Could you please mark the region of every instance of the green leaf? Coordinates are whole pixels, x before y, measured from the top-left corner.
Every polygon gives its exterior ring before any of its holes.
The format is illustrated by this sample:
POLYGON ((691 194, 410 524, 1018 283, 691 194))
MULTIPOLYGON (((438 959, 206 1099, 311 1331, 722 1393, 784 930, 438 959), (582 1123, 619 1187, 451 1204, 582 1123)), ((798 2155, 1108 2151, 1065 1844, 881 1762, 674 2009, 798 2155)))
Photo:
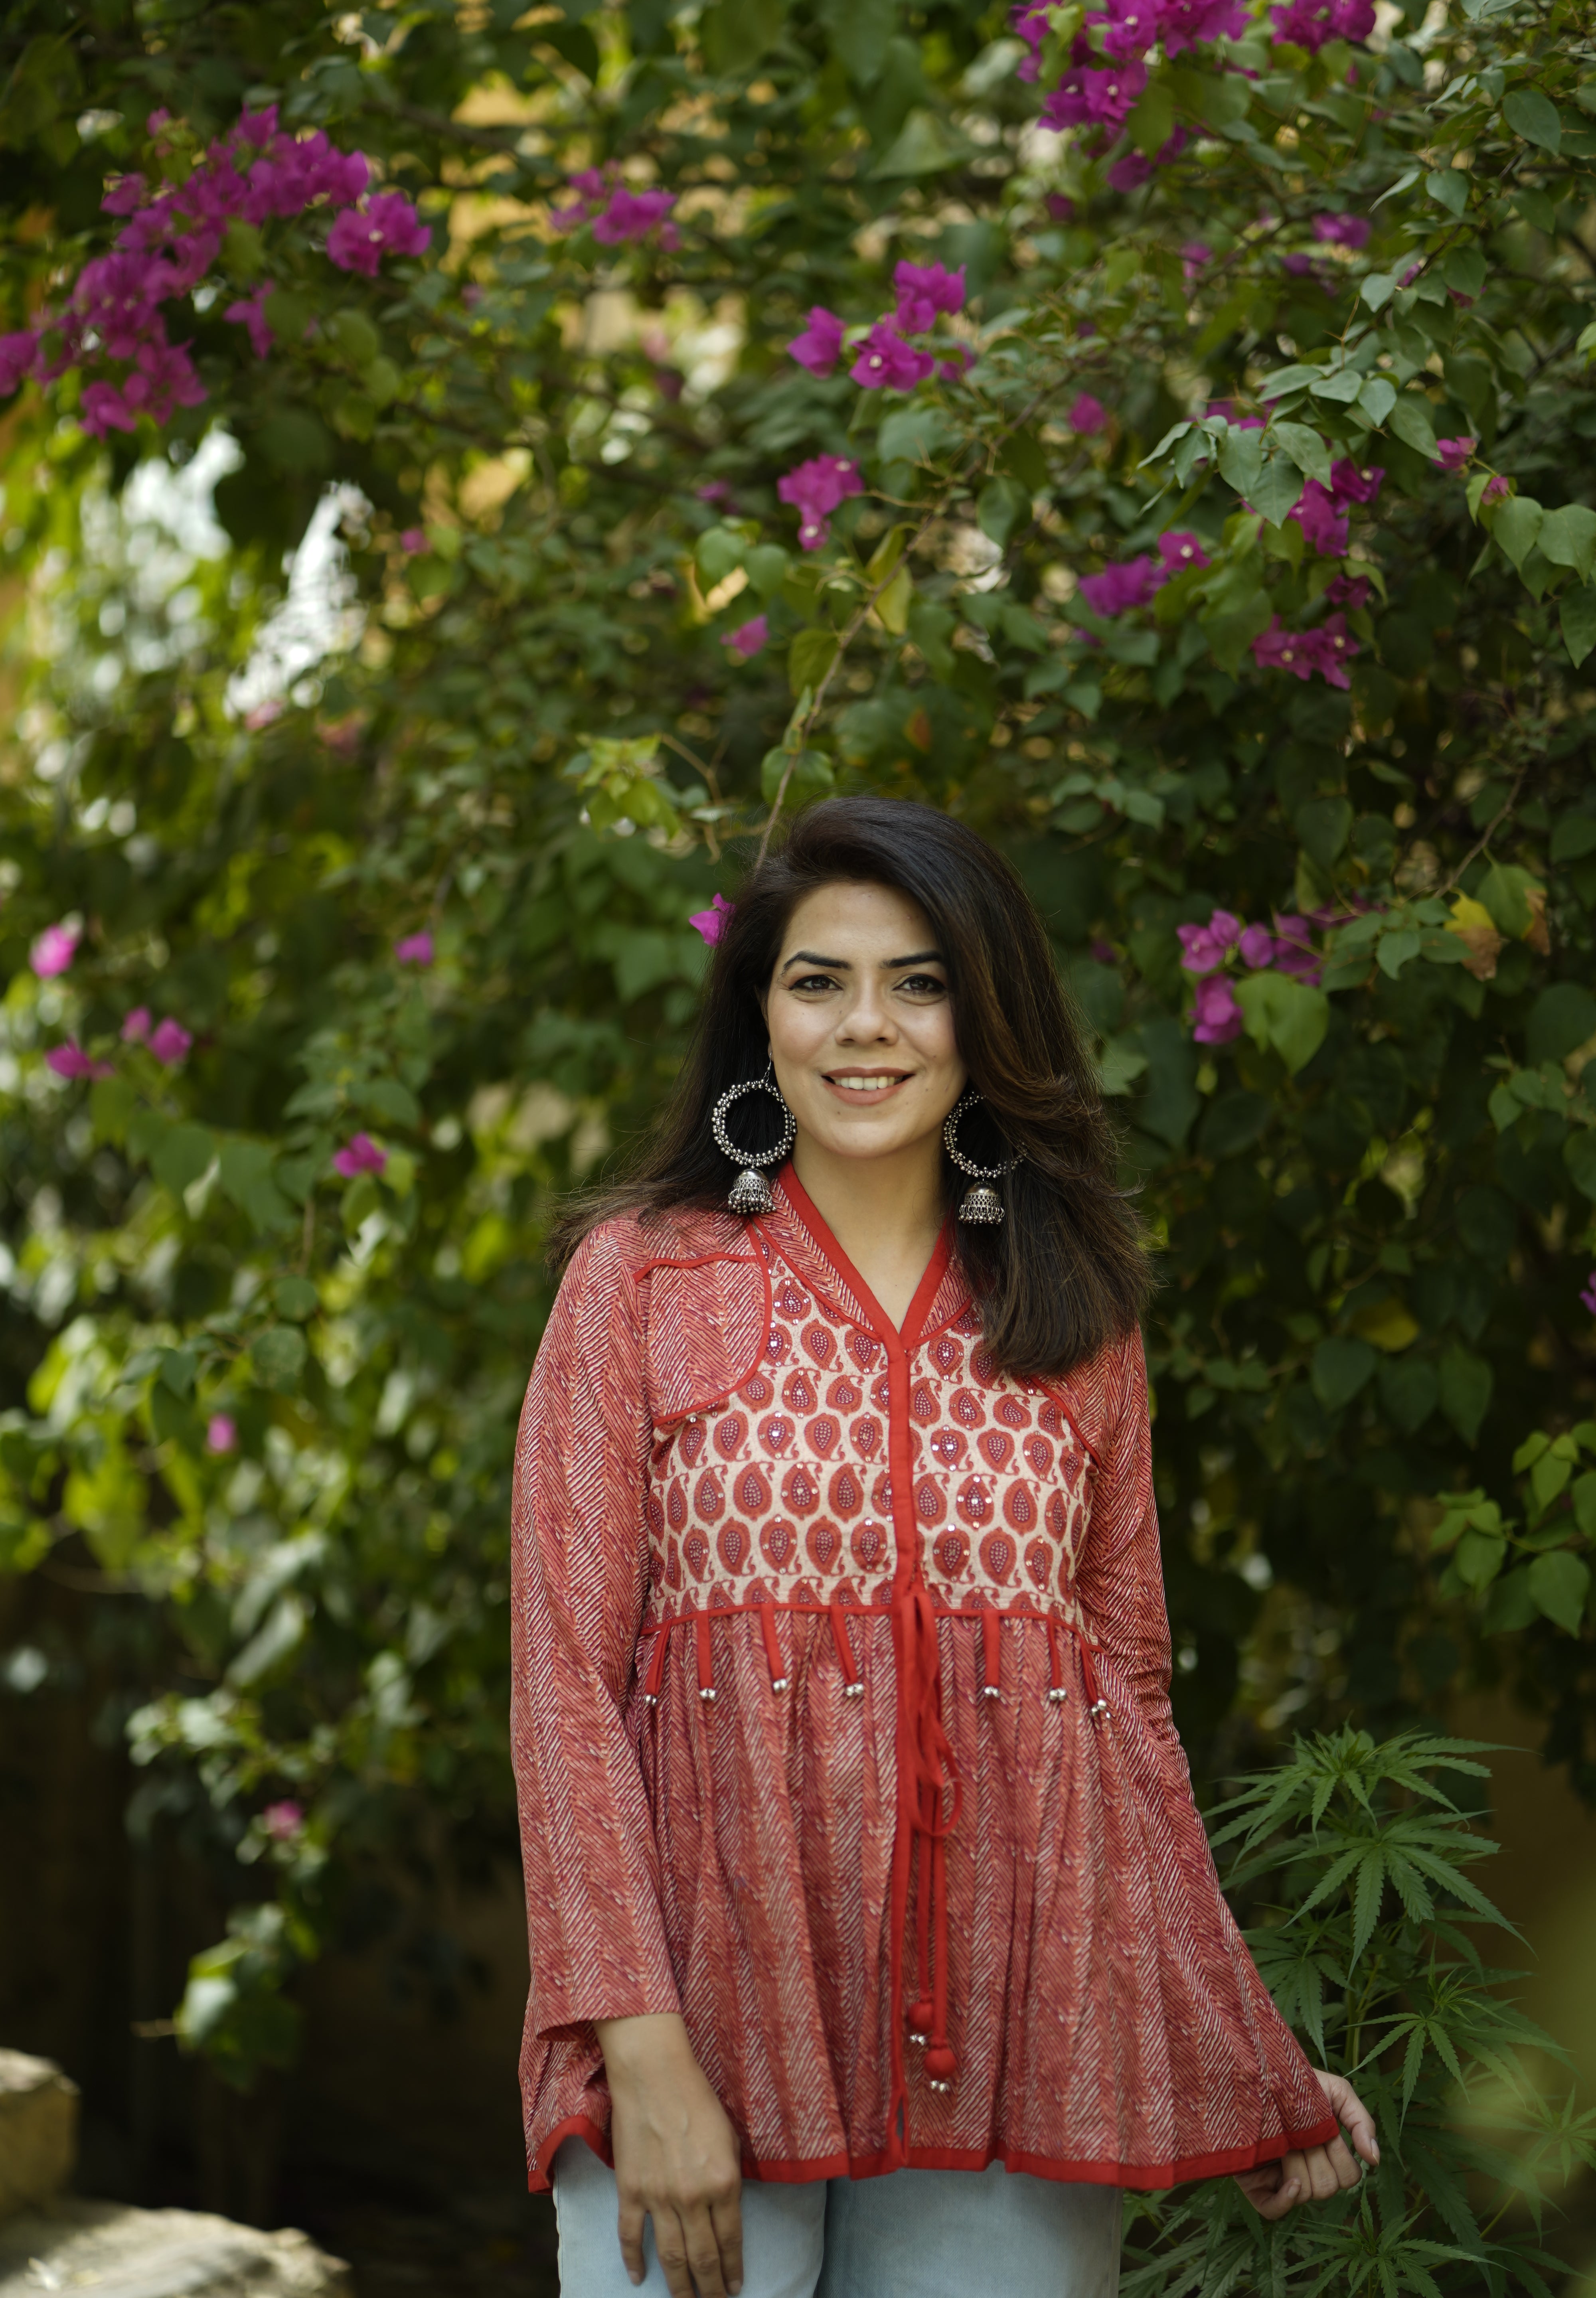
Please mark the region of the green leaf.
POLYGON ((1322 990, 1270 970, 1247 975, 1235 984, 1235 994, 1243 1012, 1248 1034, 1261 1046, 1271 1047, 1280 1054, 1292 1075, 1302 1068, 1318 1050, 1328 1027, 1329 1000, 1322 990))
POLYGON ((1166 80, 1160 79, 1150 79, 1143 94, 1125 121, 1125 130, 1135 148, 1147 157, 1152 158, 1169 139, 1174 126, 1174 109, 1172 93, 1166 80))
POLYGON ((1559 603, 1559 624, 1573 665, 1579 668, 1596 645, 1596 588, 1586 586, 1565 593, 1559 603))
POLYGON ((1366 1341, 1329 1336, 1317 1343, 1311 1361, 1311 1378, 1314 1394, 1327 1411, 1339 1410, 1352 1400, 1374 1374, 1379 1362, 1377 1352, 1366 1341))
POLYGON ((790 569, 790 562, 787 552, 777 544, 762 544, 748 551, 744 561, 753 587, 764 603, 768 603, 779 592, 790 569))
POLYGON ((269 1327, 257 1336, 251 1348, 251 1361, 257 1377, 264 1386, 282 1393, 291 1393, 299 1386, 300 1377, 308 1357, 308 1347, 303 1335, 295 1325, 278 1325, 269 1327))
POLYGON ((1327 487, 1331 482, 1332 460, 1330 451, 1319 432, 1307 425, 1278 420, 1272 426, 1271 435, 1300 471, 1327 487))
POLYGON ((1399 397, 1391 413, 1387 426, 1393 434, 1429 459, 1435 459, 1436 452, 1435 438, 1426 401, 1413 393, 1404 393, 1399 397))
POLYGON ((1373 376, 1363 383, 1359 394, 1358 404, 1368 416, 1372 425, 1377 428, 1383 426, 1397 400, 1397 387, 1385 376, 1373 376))
POLYGON ((1583 583, 1589 583, 1596 571, 1596 511, 1581 505, 1568 505, 1545 513, 1536 539, 1541 553, 1554 564, 1573 568, 1577 572, 1583 583))
POLYGON ((1477 897, 1486 909, 1498 930, 1509 938, 1519 938, 1529 930, 1532 914, 1526 890, 1530 874, 1517 865, 1493 863, 1477 889, 1477 897))
POLYGON ((1582 1128, 1570 1133, 1563 1145, 1563 1162, 1576 1187, 1589 1199, 1596 1200, 1596 1130, 1582 1128))
POLYGON ((1013 478, 1000 476, 990 480, 982 489, 977 503, 977 520, 983 532, 1001 547, 1006 543, 1012 532, 1030 511, 1031 498, 1025 487, 1013 478))
POLYGON ((208 1171, 216 1155, 216 1144, 209 1130, 194 1123, 183 1123, 170 1129, 151 1161, 156 1178, 178 1197, 208 1171))
POLYGON ((1249 497, 1254 509, 1262 515, 1271 526, 1278 528, 1302 494, 1304 483, 1302 473, 1285 454, 1273 454, 1264 465, 1249 497))
POLYGON ((1542 505, 1533 498, 1520 495, 1509 498, 1493 510, 1489 522, 1491 534, 1519 572, 1538 536, 1544 515, 1542 505))
POLYGON ((951 136, 935 112, 919 107, 910 112, 894 143, 881 161, 871 171, 873 179, 906 178, 934 174, 972 158, 973 146, 951 136))
POLYGON ((319 1305, 319 1296, 316 1285, 307 1278, 296 1276, 278 1277, 273 1287, 273 1301, 280 1317, 301 1322, 318 1311, 319 1305))
POLYGON ((1591 1583, 1591 1573, 1586 1562, 1566 1548, 1538 1555, 1528 1566, 1529 1589, 1538 1608, 1548 1618, 1575 1635, 1581 1629, 1591 1583))
POLYGON ((717 0, 717 4, 705 11, 699 21, 699 34, 710 71, 718 74, 734 74, 750 70, 781 36, 786 15, 785 0, 717 0))
POLYGON ((788 664, 790 688, 794 696, 801 695, 805 689, 817 687, 835 661, 839 644, 836 634, 829 629, 816 627, 800 632, 790 645, 788 664))
POLYGON ((1566 981, 1552 984, 1540 993, 1530 1010, 1526 1027, 1526 1057, 1534 1069, 1548 1062, 1560 1062, 1596 1034, 1596 996, 1578 983, 1566 981))
POLYGON ((741 536, 722 525, 717 525, 709 528, 699 537, 694 552, 695 564, 706 590, 713 589, 743 562, 745 545, 741 536))
POLYGON ((872 88, 881 76, 897 23, 893 0, 824 0, 820 13, 831 47, 857 87, 865 90, 872 88))
POLYGON ((1293 816, 1293 825, 1304 848, 1322 869, 1328 870, 1346 846, 1353 818, 1353 807, 1344 798, 1332 797, 1309 800, 1298 807, 1293 816))
POLYGON ((1560 152, 1562 128, 1558 109, 1549 97, 1536 87, 1518 87, 1507 95, 1501 108, 1506 122, 1517 136, 1555 155, 1560 152))
POLYGON ((1446 1350, 1440 1360, 1440 1395, 1443 1410, 1467 1443, 1474 1445, 1490 1402, 1494 1378, 1489 1363, 1456 1343, 1446 1350))
POLYGON ((225 1139, 220 1146, 218 1179, 221 1190, 244 1214, 258 1235, 285 1225, 294 1219, 293 1208, 277 1186, 273 1177, 273 1152, 269 1144, 234 1138, 225 1139))
POLYGON ((1449 168, 1431 172, 1425 179, 1425 187, 1429 195, 1456 216, 1462 215, 1468 202, 1468 177, 1465 171, 1449 168))
POLYGON ((1470 245, 1449 250, 1441 265, 1441 276, 1447 287, 1457 293, 1474 298, 1482 293, 1487 279, 1487 266, 1484 255, 1477 246, 1470 245))

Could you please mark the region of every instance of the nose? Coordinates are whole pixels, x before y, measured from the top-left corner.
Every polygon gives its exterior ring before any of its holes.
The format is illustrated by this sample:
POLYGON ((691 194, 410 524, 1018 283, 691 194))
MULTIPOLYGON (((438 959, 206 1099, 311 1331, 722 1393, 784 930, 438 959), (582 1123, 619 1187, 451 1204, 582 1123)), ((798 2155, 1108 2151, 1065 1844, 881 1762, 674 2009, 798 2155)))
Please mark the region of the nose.
POLYGON ((866 977, 858 982, 837 1025, 837 1040, 843 1045, 896 1043, 897 1030, 879 983, 866 977))

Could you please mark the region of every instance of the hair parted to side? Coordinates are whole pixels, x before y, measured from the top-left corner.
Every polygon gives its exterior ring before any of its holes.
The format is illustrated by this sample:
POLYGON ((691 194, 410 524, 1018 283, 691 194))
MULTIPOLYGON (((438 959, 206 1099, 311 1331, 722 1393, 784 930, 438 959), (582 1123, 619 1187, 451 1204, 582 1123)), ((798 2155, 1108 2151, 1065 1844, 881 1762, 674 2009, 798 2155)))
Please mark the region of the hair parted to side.
MULTIPOLYGON (((822 801, 798 816, 784 843, 750 872, 713 954, 695 1033, 671 1099, 624 1178, 573 1200, 550 1239, 550 1265, 561 1270, 583 1236, 600 1221, 631 1211, 645 1220, 686 1206, 724 1210, 732 1172, 711 1136, 713 1106, 727 1087, 762 1074, 769 1054, 762 1005, 793 909, 807 894, 833 882, 877 883, 905 894, 926 913, 947 964, 959 1052, 985 1104, 961 1121, 960 1148, 985 1166, 1022 1148, 1025 1159, 1001 1185, 1008 1213, 1002 1225, 959 1228, 958 1252, 980 1305, 985 1341, 1000 1368, 1017 1376, 1057 1376, 1136 1324, 1153 1285, 1139 1222, 1115 1178, 1115 1142, 1091 1062, 1065 996, 1043 923, 1014 868, 972 830, 935 808, 906 800, 852 798, 822 801)), ((784 1120, 773 1098, 748 1094, 736 1103, 735 1137, 756 1150, 775 1145, 784 1120)), ((955 1207, 965 1180, 945 1156, 947 1202, 955 1207)))

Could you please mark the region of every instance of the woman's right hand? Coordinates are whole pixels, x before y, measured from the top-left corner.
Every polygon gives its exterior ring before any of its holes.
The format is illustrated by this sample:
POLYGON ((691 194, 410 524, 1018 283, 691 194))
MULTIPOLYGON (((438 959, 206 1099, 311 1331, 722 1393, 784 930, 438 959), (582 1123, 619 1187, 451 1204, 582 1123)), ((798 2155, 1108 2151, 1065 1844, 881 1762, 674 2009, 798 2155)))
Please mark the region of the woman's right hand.
POLYGON ((618 2230, 623 2258, 633 2285, 644 2280, 643 2226, 651 2218, 657 2253, 673 2298, 737 2298, 743 2284, 740 2151, 733 2128, 693 2054, 683 2021, 678 2014, 651 2014, 597 2022, 612 2103, 612 2145, 619 2198, 618 2230))

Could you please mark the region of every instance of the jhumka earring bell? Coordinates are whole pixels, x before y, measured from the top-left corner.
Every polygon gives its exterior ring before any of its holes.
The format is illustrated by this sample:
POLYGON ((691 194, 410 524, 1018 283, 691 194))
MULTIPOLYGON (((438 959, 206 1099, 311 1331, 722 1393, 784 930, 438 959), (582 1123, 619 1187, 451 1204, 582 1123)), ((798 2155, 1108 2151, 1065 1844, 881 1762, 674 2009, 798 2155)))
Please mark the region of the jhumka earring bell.
POLYGON ((1004 1220, 1006 1211, 998 1191, 988 1185, 1013 1171, 1024 1158, 1023 1149, 994 1168, 982 1168, 967 1158, 957 1146, 956 1129, 960 1119, 980 1104, 981 1095, 973 1087, 968 1090, 948 1116, 944 1126, 944 1145, 951 1160, 963 1172, 972 1177, 972 1186, 966 1189, 958 1209, 959 1221, 978 1225, 997 1225, 1004 1220))
POLYGON ((740 1169, 726 1202, 730 1211, 746 1219, 772 1212, 775 1203, 763 1169, 784 1161, 796 1140, 797 1124, 774 1080, 773 1066, 769 1062, 763 1076, 732 1086, 716 1102, 712 1117, 712 1130, 717 1147, 740 1169), (781 1138, 775 1147, 762 1153, 741 1150, 732 1142, 725 1121, 732 1104, 741 1095, 757 1091, 769 1092, 778 1102, 785 1120, 781 1138))

